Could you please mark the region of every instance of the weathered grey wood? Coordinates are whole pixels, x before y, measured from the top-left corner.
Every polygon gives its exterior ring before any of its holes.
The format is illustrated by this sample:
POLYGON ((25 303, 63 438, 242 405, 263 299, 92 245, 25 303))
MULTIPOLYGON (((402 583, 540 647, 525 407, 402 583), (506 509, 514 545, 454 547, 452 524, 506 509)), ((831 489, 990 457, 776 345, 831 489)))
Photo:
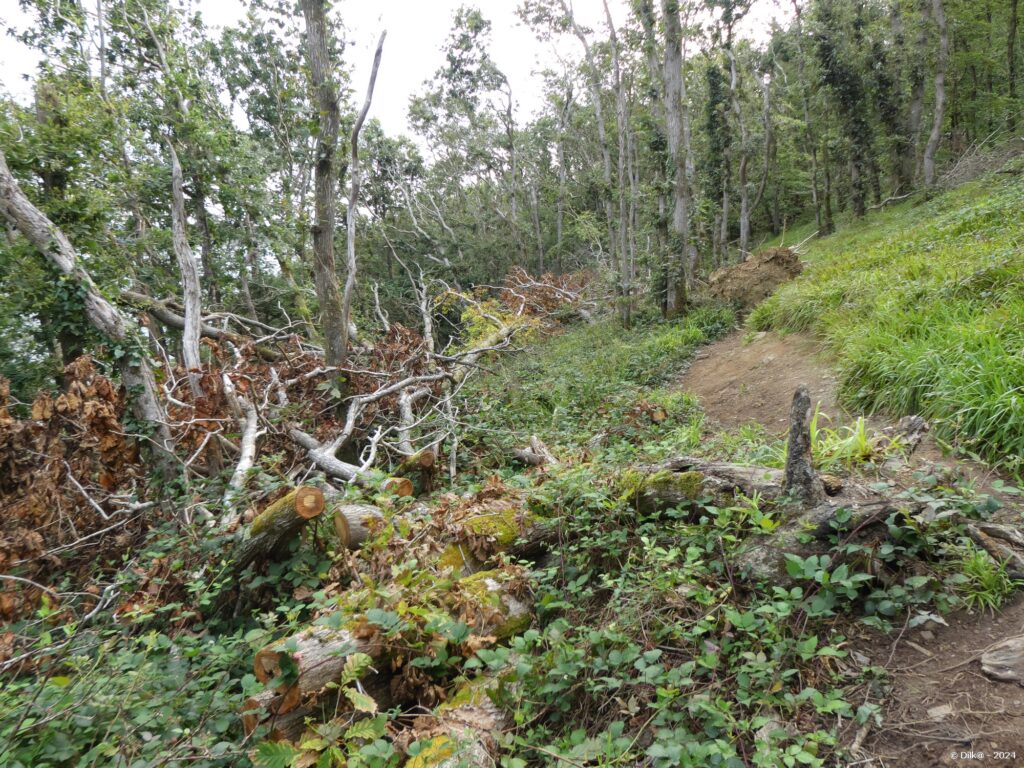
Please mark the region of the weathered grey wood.
POLYGON ((791 494, 807 506, 812 506, 822 503, 826 497, 825 489, 812 464, 810 427, 812 416, 812 404, 807 385, 800 385, 795 392, 791 410, 787 457, 783 490, 791 494))
POLYGON ((172 190, 171 201, 172 243, 180 274, 185 309, 182 336, 182 355, 193 396, 198 399, 203 393, 199 386, 202 365, 199 350, 201 318, 201 291, 197 264, 188 240, 181 165, 172 143, 168 140, 167 144, 170 158, 172 190))

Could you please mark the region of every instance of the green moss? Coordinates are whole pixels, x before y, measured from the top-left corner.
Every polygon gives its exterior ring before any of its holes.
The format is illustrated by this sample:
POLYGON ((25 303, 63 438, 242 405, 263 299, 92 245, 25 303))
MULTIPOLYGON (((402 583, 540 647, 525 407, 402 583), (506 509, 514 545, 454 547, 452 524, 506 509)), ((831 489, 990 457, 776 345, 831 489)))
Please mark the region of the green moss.
POLYGON ((647 477, 642 484, 641 491, 654 491, 680 497, 684 499, 697 500, 702 494, 704 476, 698 471, 674 472, 667 470, 663 470, 647 477))
POLYGON ((470 573, 479 569, 483 564, 470 553, 467 549, 456 544, 448 544, 438 558, 437 563, 438 567, 442 569, 449 569, 456 573, 470 573))
POLYGON ((488 628, 488 632, 499 640, 504 640, 524 632, 532 624, 532 616, 523 604, 508 594, 502 587, 502 573, 493 569, 473 574, 460 580, 458 585, 480 605, 498 613, 503 617, 497 624, 488 628))
POLYGON ((520 520, 523 527, 528 528, 536 522, 536 517, 531 511, 509 508, 490 512, 471 517, 462 522, 463 527, 470 533, 492 537, 501 548, 506 548, 520 537, 520 520))

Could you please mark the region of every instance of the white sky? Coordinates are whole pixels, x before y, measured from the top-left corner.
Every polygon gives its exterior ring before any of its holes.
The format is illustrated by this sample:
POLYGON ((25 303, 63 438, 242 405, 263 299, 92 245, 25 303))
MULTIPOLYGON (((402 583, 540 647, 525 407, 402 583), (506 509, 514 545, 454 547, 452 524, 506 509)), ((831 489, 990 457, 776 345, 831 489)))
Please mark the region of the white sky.
MULTIPOLYGON (((560 68, 552 43, 541 43, 519 21, 515 12, 520 0, 339 0, 334 7, 348 30, 349 45, 345 55, 354 72, 352 82, 357 103, 363 100, 375 43, 382 28, 388 32, 370 116, 378 117, 388 134, 409 133, 406 121, 408 101, 443 63, 442 47, 450 30, 455 11, 461 5, 476 5, 493 24, 491 55, 512 85, 514 98, 518 103, 517 119, 522 122, 538 109, 542 101, 541 80, 535 73, 545 67, 560 68)), ((34 74, 39 57, 5 33, 8 26, 21 30, 31 24, 31 18, 20 10, 18 0, 0 0, 0 84, 22 102, 32 95, 23 75, 34 74)), ((237 22, 244 14, 245 0, 193 0, 208 26, 223 27, 237 22)), ((760 38, 773 16, 787 15, 779 11, 778 0, 755 0, 754 8, 744 24, 746 34, 760 38)), ((602 36, 606 33, 602 0, 575 0, 574 9, 578 19, 602 36)), ((573 60, 580 57, 579 43, 569 35, 559 42, 559 53, 573 60)), ((628 0, 608 0, 617 27, 628 18, 628 0)))

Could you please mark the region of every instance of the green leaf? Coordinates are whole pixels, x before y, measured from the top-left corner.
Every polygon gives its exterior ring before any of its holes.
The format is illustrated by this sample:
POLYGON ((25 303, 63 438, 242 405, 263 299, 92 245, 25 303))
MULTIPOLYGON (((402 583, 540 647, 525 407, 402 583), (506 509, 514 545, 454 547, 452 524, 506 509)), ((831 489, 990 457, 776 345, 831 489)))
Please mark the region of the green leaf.
POLYGON ((373 698, 361 692, 351 688, 344 688, 344 693, 357 711, 373 714, 377 713, 377 703, 373 698))
POLYGON ((352 653, 346 660, 342 674, 341 681, 343 685, 354 681, 360 679, 372 664, 372 658, 368 655, 364 653, 352 653))
POLYGON ((364 719, 357 722, 346 731, 344 737, 346 741, 354 739, 362 739, 371 740, 379 738, 384 735, 386 728, 385 718, 381 716, 373 718, 364 719))
POLYGON ((256 751, 255 764, 260 768, 287 768, 296 757, 302 754, 301 750, 295 748, 287 744, 271 742, 264 742, 259 744, 256 751))

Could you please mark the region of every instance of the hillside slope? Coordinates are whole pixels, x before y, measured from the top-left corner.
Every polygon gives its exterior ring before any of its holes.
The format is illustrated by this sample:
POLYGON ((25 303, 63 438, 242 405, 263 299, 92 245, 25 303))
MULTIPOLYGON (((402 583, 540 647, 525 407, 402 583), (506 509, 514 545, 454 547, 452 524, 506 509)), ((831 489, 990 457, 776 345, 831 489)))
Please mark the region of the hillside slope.
POLYGON ((876 214, 806 248, 807 270, 752 313, 749 323, 756 330, 809 331, 820 337, 838 361, 843 401, 854 410, 886 411, 894 415, 918 413, 932 420, 940 437, 1012 469, 1020 468, 1024 447, 1024 358, 1021 354, 1024 341, 1024 191, 1017 161, 996 173, 925 202, 908 202, 876 214))

